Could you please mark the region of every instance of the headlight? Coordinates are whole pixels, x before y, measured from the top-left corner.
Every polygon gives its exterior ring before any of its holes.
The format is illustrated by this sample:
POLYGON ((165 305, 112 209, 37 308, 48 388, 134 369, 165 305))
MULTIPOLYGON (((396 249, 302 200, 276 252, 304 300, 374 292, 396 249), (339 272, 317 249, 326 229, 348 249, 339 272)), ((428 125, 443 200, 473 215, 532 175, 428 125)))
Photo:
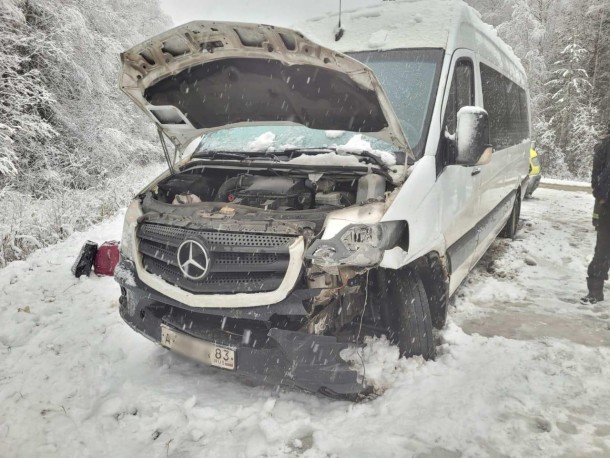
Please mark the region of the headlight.
POLYGON ((141 214, 140 205, 138 200, 134 200, 128 207, 125 217, 120 247, 120 251, 122 259, 128 259, 133 260, 135 252, 135 244, 134 233, 138 218, 141 214))
POLYGON ((341 241, 346 248, 351 251, 354 252, 358 251, 364 247, 369 246, 376 246, 378 241, 377 226, 379 225, 370 226, 372 225, 360 225, 348 227, 347 231, 345 231, 341 237, 341 241))
POLYGON ((311 259, 314 264, 329 266, 349 265, 356 266, 369 266, 380 263, 384 251, 392 248, 396 245, 403 234, 407 223, 403 221, 393 221, 374 224, 363 224, 351 225, 347 227, 331 239, 315 241, 306 253, 306 258, 311 259))
POLYGON ((123 227, 123 229, 120 246, 120 254, 123 259, 133 259, 134 245, 134 240, 132 232, 132 228, 130 224, 125 220, 123 227))
POLYGON ((370 225, 359 225, 349 226, 345 231, 341 237, 341 241, 346 248, 350 251, 355 252, 367 247, 372 247, 384 250, 393 247, 401 235, 405 225, 405 222, 390 222, 386 223, 381 223, 370 225))

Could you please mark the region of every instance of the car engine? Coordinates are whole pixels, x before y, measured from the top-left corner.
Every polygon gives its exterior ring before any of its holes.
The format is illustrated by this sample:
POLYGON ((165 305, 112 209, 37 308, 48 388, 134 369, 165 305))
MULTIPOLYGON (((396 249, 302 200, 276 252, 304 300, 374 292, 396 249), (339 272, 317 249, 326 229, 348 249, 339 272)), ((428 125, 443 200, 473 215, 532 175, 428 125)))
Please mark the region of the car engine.
POLYGON ((373 199, 381 198, 386 190, 385 180, 377 175, 367 175, 358 177, 341 177, 323 176, 314 181, 307 175, 282 175, 238 173, 209 168, 205 170, 187 170, 169 177, 159 183, 154 194, 155 200, 175 205, 194 204, 202 202, 226 203, 275 211, 291 211, 321 209, 331 210, 347 207, 373 199))
POLYGON ((308 180, 284 177, 267 177, 248 175, 239 175, 227 180, 219 189, 216 200, 220 202, 226 202, 272 210, 301 210, 313 208, 315 203, 315 190, 312 182, 308 180))

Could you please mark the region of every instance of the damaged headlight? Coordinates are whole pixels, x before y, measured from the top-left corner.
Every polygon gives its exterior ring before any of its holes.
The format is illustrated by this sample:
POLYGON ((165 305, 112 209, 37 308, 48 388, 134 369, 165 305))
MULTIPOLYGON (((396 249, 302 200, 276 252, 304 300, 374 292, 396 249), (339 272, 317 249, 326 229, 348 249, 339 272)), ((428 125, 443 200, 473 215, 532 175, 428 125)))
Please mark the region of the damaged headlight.
POLYGON ((317 265, 328 266, 349 265, 362 267, 378 264, 381 260, 385 251, 396 246, 405 232, 407 222, 401 221, 393 221, 374 224, 357 224, 348 226, 331 239, 315 241, 308 250, 305 257, 317 265))

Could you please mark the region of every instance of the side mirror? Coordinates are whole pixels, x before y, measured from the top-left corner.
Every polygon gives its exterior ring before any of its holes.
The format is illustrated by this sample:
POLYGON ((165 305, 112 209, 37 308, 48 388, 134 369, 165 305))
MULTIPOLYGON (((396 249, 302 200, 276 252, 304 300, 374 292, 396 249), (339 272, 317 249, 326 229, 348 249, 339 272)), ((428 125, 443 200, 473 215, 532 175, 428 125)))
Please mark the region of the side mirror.
POLYGON ((493 149, 490 143, 490 134, 488 113, 483 109, 479 107, 468 106, 460 109, 457 115, 457 126, 455 138, 457 149, 457 153, 456 164, 466 166, 484 165, 490 162, 493 154, 493 149))

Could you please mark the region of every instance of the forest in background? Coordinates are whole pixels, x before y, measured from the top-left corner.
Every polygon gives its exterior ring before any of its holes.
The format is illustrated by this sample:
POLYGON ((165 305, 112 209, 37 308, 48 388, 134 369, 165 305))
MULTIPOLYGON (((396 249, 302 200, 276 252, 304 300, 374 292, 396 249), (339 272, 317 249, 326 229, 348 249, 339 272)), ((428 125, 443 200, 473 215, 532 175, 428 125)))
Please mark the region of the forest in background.
POLYGON ((81 230, 122 208, 150 177, 141 168, 160 161, 162 157, 153 126, 120 91, 118 86, 119 54, 131 46, 172 26, 171 19, 161 11, 158 0, 0 0, 0 207, 0 267, 8 261, 22 258, 32 250, 63 239, 75 230, 81 230))
POLYGON ((610 119, 610 0, 465 0, 482 14, 483 20, 496 27, 500 37, 511 46, 522 62, 529 76, 534 133, 533 138, 537 140, 544 174, 556 178, 589 180, 591 171, 594 145, 605 131, 610 119))
MULTIPOLYGON (((118 89, 119 52, 170 27, 172 20, 161 11, 158 0, 0 0, 0 208, 0 267, 13 259, 21 259, 33 250, 61 240, 75 230, 81 230, 122 208, 133 194, 148 180, 162 158, 153 127, 118 89)), ((534 135, 538 143, 545 175, 560 178, 589 179, 593 146, 610 117, 610 0, 468 0, 513 48, 528 72, 533 106, 534 135)))

